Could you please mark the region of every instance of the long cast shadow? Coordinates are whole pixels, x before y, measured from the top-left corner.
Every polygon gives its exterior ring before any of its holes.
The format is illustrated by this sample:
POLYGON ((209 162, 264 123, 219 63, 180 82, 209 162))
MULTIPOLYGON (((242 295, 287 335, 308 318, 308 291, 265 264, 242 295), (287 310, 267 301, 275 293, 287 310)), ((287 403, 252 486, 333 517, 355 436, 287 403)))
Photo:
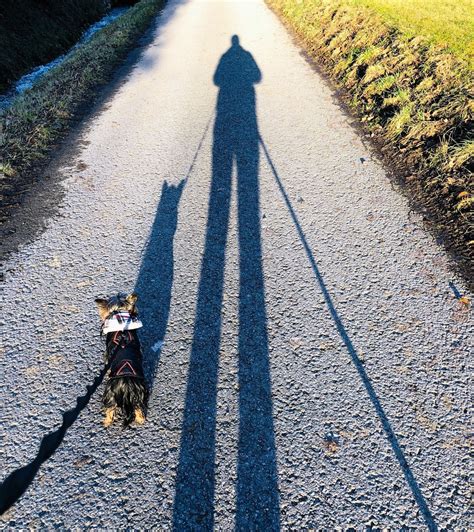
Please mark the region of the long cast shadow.
POLYGON ((184 179, 177 185, 170 185, 166 181, 163 183, 160 200, 136 284, 135 290, 139 296, 139 305, 140 315, 145 326, 140 332, 140 338, 144 347, 144 369, 148 384, 152 388, 166 332, 169 316, 174 270, 173 243, 178 217, 178 206, 186 180, 184 179))
MULTIPOLYGON (((177 225, 178 204, 186 181, 184 178, 177 187, 164 182, 156 216, 136 286, 136 292, 147 296, 141 298, 140 313, 145 324, 141 337, 145 347, 145 372, 151 387, 153 382, 161 348, 153 349, 153 345, 160 344, 164 339, 169 314, 173 276, 173 240, 177 225)), ((0 484, 0 515, 16 502, 27 489, 35 477, 41 465, 51 457, 60 446, 67 431, 75 421, 101 383, 108 369, 107 364, 93 380, 92 384, 87 386, 87 394, 77 398, 77 406, 63 414, 63 422, 59 428, 43 437, 36 457, 25 466, 15 470, 0 484)))
POLYGON ((357 371, 365 387, 370 400, 382 425, 387 438, 397 459, 416 502, 430 531, 437 531, 438 528, 414 475, 407 461, 394 431, 362 362, 335 307, 331 296, 315 259, 312 249, 309 245, 301 225, 278 173, 264 141, 260 136, 260 141, 266 158, 295 227, 324 298, 339 335, 346 348, 357 371))
POLYGON ((54 454, 61 444, 67 431, 74 423, 83 409, 87 406, 92 396, 101 383, 108 370, 109 363, 95 377, 91 384, 87 386, 87 393, 77 398, 76 403, 76 407, 63 413, 63 421, 60 427, 54 431, 44 436, 41 441, 38 452, 35 458, 25 466, 15 470, 7 476, 0 486, 0 515, 7 511, 23 494, 27 489, 34 479, 44 461, 45 462, 54 454))
POLYGON ((236 526, 238 530, 279 529, 279 503, 275 443, 273 423, 261 242, 258 171, 259 161, 259 141, 254 84, 260 81, 261 73, 252 55, 241 47, 237 36, 233 36, 231 48, 221 57, 213 80, 219 89, 213 135, 212 174, 205 245, 202 263, 185 405, 174 505, 173 525, 176 530, 212 530, 214 525, 215 456, 217 386, 226 247, 227 243, 233 163, 237 169, 239 261, 240 273, 239 308, 239 423, 236 526))

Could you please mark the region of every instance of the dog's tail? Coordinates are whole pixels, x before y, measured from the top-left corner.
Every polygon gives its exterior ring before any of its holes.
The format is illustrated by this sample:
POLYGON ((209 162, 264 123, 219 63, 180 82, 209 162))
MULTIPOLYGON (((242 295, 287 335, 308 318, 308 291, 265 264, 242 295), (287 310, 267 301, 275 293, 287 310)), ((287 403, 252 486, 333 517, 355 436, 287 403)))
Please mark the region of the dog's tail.
POLYGON ((123 423, 125 427, 131 424, 135 418, 135 414, 137 409, 141 410, 143 415, 146 407, 148 393, 143 378, 128 377, 120 377, 109 380, 104 391, 104 403, 105 407, 117 407, 122 415, 123 423))

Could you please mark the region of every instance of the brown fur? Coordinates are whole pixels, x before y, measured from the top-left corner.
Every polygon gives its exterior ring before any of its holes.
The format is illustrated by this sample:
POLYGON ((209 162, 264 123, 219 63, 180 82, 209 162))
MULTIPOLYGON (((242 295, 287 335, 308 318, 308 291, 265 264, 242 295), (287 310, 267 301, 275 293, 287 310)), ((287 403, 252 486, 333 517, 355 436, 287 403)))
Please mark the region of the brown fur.
MULTIPOLYGON (((104 413, 103 423, 105 427, 109 427, 121 413, 124 420, 124 425, 134 422, 138 424, 143 424, 146 419, 145 414, 148 395, 148 391, 143 380, 132 377, 125 376, 119 378, 111 379, 107 382, 103 397, 104 413)), ((98 308, 99 316, 103 323, 112 312, 123 310, 128 312, 132 315, 137 315, 136 303, 138 296, 133 293, 128 295, 121 293, 107 298, 97 298, 95 301, 98 308)), ((108 362, 109 355, 106 351, 106 362, 108 362)))

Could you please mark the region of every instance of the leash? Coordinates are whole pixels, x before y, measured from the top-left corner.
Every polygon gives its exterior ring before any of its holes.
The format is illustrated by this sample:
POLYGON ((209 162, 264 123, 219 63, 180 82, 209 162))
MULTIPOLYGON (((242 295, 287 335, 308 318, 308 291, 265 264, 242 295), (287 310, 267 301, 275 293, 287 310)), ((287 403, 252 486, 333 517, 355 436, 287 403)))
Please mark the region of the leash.
MULTIPOLYGON (((213 118, 215 114, 214 110, 210 116, 207 122, 202 135, 196 149, 186 175, 181 182, 185 182, 183 183, 186 184, 192 173, 205 139, 213 118)), ((139 257, 141 263, 143 260, 143 256, 150 242, 151 234, 146 240, 143 246, 139 257)))
POLYGON ((313 271, 339 335, 350 356, 355 367, 365 387, 370 400, 381 423, 387 438, 397 459, 418 506, 430 531, 438 531, 436 523, 418 484, 408 463, 394 431, 364 367, 336 309, 310 247, 307 241, 299 220, 267 149, 266 144, 259 134, 259 140, 284 202, 288 210, 313 271))

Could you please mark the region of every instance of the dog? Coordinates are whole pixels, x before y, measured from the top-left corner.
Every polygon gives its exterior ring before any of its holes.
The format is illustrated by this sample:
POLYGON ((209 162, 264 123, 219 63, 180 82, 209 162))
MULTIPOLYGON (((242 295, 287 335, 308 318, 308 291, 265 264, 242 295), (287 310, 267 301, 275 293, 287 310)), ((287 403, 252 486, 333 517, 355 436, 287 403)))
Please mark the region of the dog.
POLYGON ((144 377, 141 349, 137 331, 142 326, 136 307, 137 295, 133 293, 128 295, 123 293, 118 294, 107 298, 99 298, 95 299, 102 325, 101 334, 106 336, 106 342, 105 363, 110 366, 108 378, 103 395, 103 403, 105 414, 103 424, 107 427, 111 425, 117 417, 122 417, 123 425, 127 426, 134 422, 138 424, 144 424, 149 392, 144 377))

